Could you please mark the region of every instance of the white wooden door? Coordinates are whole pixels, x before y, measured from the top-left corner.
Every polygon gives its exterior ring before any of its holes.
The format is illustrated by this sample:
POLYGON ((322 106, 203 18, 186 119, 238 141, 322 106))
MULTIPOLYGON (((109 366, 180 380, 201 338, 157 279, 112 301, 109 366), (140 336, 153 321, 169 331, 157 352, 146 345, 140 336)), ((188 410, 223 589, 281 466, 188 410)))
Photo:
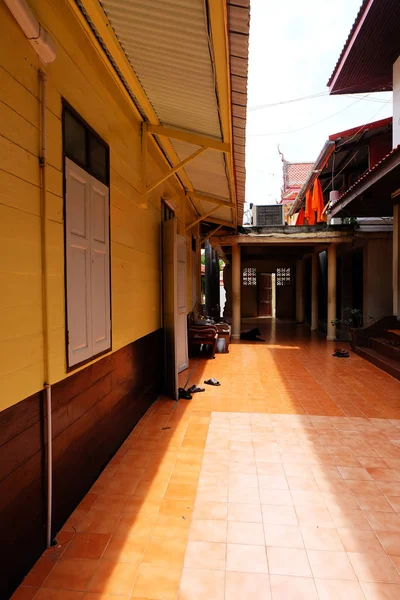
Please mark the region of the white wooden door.
POLYGON ((164 350, 165 356, 164 381, 165 393, 177 400, 178 398, 178 382, 176 332, 177 310, 177 226, 176 217, 163 223, 163 321, 165 341, 164 350))
POLYGON ((177 236, 177 333, 176 337, 177 351, 177 367, 178 373, 188 368, 188 350, 187 327, 187 289, 186 266, 186 238, 182 236, 177 236))

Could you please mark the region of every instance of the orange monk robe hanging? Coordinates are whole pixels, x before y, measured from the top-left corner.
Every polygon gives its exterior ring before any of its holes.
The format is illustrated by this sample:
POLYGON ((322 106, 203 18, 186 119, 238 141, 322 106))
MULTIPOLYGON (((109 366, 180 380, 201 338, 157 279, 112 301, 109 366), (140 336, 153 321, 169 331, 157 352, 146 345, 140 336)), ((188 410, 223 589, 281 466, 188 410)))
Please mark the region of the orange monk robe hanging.
POLYGON ((308 190, 306 194, 305 207, 305 216, 309 225, 314 225, 315 221, 315 213, 312 207, 312 197, 311 190, 308 190))
POLYGON ((304 225, 305 212, 303 207, 299 212, 298 215, 296 222, 296 226, 299 226, 304 225))
POLYGON ((314 183, 312 197, 312 207, 313 211, 316 211, 317 215, 317 222, 322 222, 326 220, 326 218, 323 214, 324 206, 324 202, 322 188, 320 182, 318 178, 316 178, 314 183))

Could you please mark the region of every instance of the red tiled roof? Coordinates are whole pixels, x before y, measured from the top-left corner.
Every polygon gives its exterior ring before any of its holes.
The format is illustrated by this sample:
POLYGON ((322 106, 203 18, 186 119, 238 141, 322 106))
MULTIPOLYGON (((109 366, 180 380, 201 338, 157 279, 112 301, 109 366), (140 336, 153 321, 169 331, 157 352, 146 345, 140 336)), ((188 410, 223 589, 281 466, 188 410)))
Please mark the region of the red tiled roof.
POLYGON ((295 187, 300 188, 306 180, 313 165, 313 163, 287 163, 287 176, 286 189, 295 187))
POLYGON ((397 154, 400 154, 400 145, 399 145, 381 159, 376 165, 367 171, 351 186, 346 190, 332 206, 334 206, 338 203, 344 198, 359 185, 363 181, 369 177, 372 173, 378 170, 392 157, 397 154))

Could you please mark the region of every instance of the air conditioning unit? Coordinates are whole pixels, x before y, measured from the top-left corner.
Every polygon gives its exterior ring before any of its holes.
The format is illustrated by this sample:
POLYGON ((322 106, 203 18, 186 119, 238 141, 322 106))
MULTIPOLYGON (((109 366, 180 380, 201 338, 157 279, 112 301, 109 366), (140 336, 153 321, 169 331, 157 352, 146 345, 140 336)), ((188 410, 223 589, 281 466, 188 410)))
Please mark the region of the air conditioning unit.
POLYGON ((276 205, 253 205, 252 210, 252 225, 259 227, 277 227, 285 225, 284 214, 284 204, 278 204, 276 205))

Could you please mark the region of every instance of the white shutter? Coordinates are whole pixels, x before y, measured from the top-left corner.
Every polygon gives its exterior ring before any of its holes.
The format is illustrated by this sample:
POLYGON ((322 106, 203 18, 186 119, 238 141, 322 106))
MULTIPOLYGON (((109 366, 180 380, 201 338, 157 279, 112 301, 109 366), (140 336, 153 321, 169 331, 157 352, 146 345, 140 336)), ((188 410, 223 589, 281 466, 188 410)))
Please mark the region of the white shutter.
POLYGON ((67 299, 68 351, 68 365, 72 366, 90 358, 93 354, 92 346, 91 299, 90 273, 91 269, 90 244, 90 201, 91 175, 66 158, 66 265, 67 299))
POLYGON ((66 246, 67 300, 68 350, 68 366, 74 366, 110 348, 111 344, 110 307, 109 220, 109 189, 70 160, 66 158, 66 246))
POLYGON ((91 186, 91 288, 93 356, 110 348, 111 344, 110 319, 110 282, 109 275, 110 271, 109 258, 110 254, 109 249, 109 188, 92 177, 91 186))

